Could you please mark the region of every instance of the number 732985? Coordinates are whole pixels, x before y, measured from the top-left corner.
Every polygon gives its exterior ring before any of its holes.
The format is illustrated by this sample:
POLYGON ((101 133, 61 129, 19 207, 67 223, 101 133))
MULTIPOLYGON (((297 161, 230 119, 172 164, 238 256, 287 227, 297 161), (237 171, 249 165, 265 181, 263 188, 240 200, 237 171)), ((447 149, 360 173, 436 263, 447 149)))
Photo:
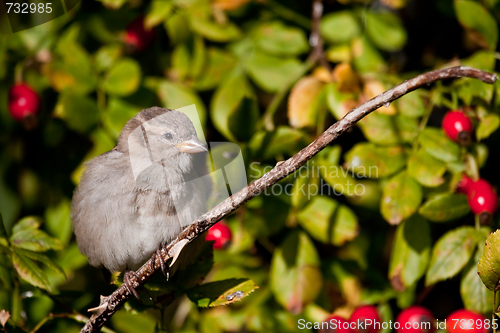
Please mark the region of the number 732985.
POLYGON ((20 14, 18 13, 24 14, 33 13, 31 14, 38 13, 51 13, 52 11, 52 6, 51 8, 52 3, 37 3, 39 4, 33 3, 6 3, 7 9, 7 13, 11 13, 20 14))
POLYGON ((454 318, 451 323, 447 323, 452 325, 454 330, 457 329, 466 330, 470 330, 481 329, 483 328, 487 330, 491 328, 496 329, 499 327, 498 322, 496 318, 492 320, 488 319, 464 319, 454 318))

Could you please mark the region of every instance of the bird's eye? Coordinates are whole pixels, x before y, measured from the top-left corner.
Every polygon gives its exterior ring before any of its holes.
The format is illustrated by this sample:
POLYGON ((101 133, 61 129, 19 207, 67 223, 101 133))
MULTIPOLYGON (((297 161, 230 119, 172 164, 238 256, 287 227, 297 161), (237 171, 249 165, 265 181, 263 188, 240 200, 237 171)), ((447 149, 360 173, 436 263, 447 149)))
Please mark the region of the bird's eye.
POLYGON ((167 133, 165 135, 164 133, 164 137, 168 140, 171 140, 173 137, 171 133, 167 133))

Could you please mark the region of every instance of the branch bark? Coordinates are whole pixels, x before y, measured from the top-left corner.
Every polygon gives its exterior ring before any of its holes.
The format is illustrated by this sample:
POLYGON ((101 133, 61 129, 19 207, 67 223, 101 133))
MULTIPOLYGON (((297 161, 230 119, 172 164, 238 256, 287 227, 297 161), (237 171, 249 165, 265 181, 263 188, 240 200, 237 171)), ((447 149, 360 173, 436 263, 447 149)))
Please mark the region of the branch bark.
MULTIPOLYGON (((148 263, 141 267, 130 280, 136 288, 142 285, 152 276, 154 272, 160 269, 160 260, 166 261, 173 257, 180 244, 190 242, 207 230, 213 225, 268 188, 297 170, 315 155, 365 116, 382 106, 393 101, 406 94, 423 86, 439 80, 467 77, 478 79, 486 83, 492 84, 498 79, 497 75, 476 69, 462 66, 459 66, 428 72, 406 81, 391 89, 375 97, 350 111, 346 116, 331 126, 313 142, 286 161, 280 162, 270 171, 246 187, 225 200, 215 207, 200 217, 189 226, 163 250, 161 259, 157 255, 153 270, 148 263)), ((102 297, 100 310, 94 314, 80 332, 98 332, 102 326, 130 296, 126 287, 122 285, 108 297, 102 297)))

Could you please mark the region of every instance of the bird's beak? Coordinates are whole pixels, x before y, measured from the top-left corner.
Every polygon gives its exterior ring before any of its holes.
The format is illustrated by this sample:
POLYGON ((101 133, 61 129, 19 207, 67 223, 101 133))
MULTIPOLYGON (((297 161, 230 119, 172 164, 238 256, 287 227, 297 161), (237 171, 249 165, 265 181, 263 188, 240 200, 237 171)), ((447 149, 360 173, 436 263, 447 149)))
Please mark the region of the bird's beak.
POLYGON ((208 150, 206 144, 205 144, 198 139, 194 137, 190 139, 182 142, 181 143, 176 145, 176 147, 180 149, 181 152, 190 153, 190 154, 194 153, 207 152, 208 150))

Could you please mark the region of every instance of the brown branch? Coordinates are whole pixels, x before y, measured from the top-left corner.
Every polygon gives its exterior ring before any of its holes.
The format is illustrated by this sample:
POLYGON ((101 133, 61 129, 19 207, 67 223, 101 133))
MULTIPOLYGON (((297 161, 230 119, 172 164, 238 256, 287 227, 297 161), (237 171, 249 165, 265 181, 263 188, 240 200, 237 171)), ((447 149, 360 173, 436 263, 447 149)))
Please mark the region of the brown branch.
POLYGON ((332 69, 330 65, 326 59, 324 52, 324 43, 320 31, 320 22, 323 12, 323 5, 322 0, 314 0, 312 7, 312 32, 309 39, 309 43, 312 48, 310 59, 315 62, 317 61, 325 68, 331 73, 332 69))
MULTIPOLYGON (((175 251, 172 250, 175 245, 186 241, 190 242, 207 230, 213 225, 234 211, 246 202, 287 176, 296 171, 310 159, 358 121, 373 111, 386 104, 391 102, 404 95, 423 86, 439 80, 466 77, 478 79, 486 83, 492 84, 498 79, 497 75, 472 68, 461 66, 428 72, 408 80, 360 105, 326 130, 313 142, 286 161, 280 162, 270 171, 246 187, 225 200, 215 207, 200 217, 189 226, 175 239, 166 247, 167 251, 162 250, 162 256, 164 261, 172 258, 175 251)), ((130 296, 126 287, 123 285, 107 298, 102 297, 101 310, 94 314, 80 332, 97 332, 100 328, 130 296)), ((132 276, 131 281, 136 288, 144 284, 152 275, 156 271, 160 269, 160 258, 156 258, 154 271, 147 262, 136 272, 137 278, 132 276)))

